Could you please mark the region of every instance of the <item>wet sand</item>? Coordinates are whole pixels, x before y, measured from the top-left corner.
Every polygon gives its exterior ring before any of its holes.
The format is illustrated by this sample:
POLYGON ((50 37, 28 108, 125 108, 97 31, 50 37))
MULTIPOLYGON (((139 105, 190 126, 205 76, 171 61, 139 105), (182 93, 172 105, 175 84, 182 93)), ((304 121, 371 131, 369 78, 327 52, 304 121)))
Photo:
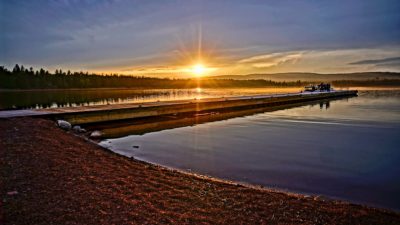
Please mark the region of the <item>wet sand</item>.
POLYGON ((57 128, 54 122, 42 119, 19 118, 0 120, 0 171, 1 175, 0 192, 2 201, 0 211, 0 224, 195 224, 199 223, 204 224, 400 224, 400 213, 327 199, 321 197, 313 197, 245 186, 187 174, 117 155, 77 136, 57 128))

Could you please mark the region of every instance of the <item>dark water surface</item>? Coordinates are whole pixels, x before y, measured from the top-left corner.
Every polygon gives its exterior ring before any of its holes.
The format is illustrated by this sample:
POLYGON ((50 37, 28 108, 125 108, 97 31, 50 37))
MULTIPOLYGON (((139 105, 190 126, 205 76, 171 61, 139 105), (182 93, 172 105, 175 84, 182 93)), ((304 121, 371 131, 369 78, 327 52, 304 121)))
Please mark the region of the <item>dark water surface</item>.
POLYGON ((328 101, 268 112, 256 112, 249 115, 211 122, 189 123, 184 127, 166 125, 167 130, 149 129, 142 131, 126 129, 122 136, 103 140, 100 144, 118 153, 154 163, 226 179, 303 193, 319 194, 361 203, 400 210, 400 90, 380 91, 361 91, 358 97, 332 101, 328 101))
POLYGON ((146 102, 172 100, 202 98, 230 96, 251 95, 256 94, 281 93, 298 92, 302 88, 254 88, 250 89, 240 88, 205 89, 201 88, 196 88, 192 89, 101 89, 57 90, 42 90, 20 91, 10 91, 0 90, 0 110, 15 109, 30 109, 67 107, 112 104, 142 102, 146 102))

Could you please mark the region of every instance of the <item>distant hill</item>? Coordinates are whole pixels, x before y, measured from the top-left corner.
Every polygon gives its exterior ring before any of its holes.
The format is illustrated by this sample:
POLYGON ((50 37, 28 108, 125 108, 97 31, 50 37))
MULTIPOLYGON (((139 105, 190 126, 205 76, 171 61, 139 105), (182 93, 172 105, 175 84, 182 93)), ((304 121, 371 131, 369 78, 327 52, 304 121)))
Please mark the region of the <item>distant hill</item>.
POLYGON ((246 80, 258 80, 263 79, 261 80, 284 81, 299 81, 297 80, 306 81, 325 81, 323 82, 338 80, 359 80, 392 79, 400 79, 400 73, 392 72, 372 72, 350 73, 326 74, 310 73, 306 73, 297 72, 293 73, 286 73, 264 74, 260 74, 238 75, 224 75, 208 77, 214 79, 223 79, 246 80))

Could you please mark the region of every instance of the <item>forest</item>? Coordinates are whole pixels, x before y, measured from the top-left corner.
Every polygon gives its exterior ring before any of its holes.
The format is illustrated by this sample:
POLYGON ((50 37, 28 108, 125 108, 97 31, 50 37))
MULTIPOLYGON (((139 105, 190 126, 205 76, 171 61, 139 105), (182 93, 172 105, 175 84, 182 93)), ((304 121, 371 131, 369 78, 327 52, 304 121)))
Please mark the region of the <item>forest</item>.
MULTIPOLYGON (((290 82, 259 79, 251 80, 217 79, 207 78, 177 79, 144 77, 113 74, 102 75, 85 72, 79 72, 63 71, 59 68, 53 73, 43 69, 35 70, 31 67, 29 69, 17 64, 11 71, 0 65, 0 89, 68 89, 101 88, 191 88, 195 88, 200 86, 204 88, 211 88, 254 87, 295 87, 308 85, 310 81, 290 81, 290 82)), ((400 86, 400 79, 372 79, 370 80, 339 80, 331 82, 333 86, 347 87, 352 86, 400 86)), ((314 83, 318 83, 317 79, 314 83)))

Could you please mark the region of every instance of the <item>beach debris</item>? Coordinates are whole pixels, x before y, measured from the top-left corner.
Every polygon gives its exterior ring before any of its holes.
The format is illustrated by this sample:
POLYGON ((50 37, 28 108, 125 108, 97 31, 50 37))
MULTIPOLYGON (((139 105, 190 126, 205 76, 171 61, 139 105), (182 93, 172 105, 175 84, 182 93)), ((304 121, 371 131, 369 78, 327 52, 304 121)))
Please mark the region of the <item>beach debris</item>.
POLYGON ((207 116, 215 114, 213 112, 209 112, 207 113, 198 113, 193 116, 197 117, 202 116, 207 116))
POLYGON ((135 148, 139 148, 139 146, 137 145, 135 145, 131 147, 135 148))
POLYGON ((104 215, 107 215, 107 212, 103 210, 100 210, 98 211, 104 215))
POLYGON ((90 135, 90 137, 97 138, 101 137, 102 135, 103 134, 99 131, 93 131, 90 135))
POLYGON ((329 200, 329 199, 323 196, 319 195, 315 196, 314 196, 313 200, 318 201, 325 201, 329 200))
POLYGON ((72 128, 74 132, 81 133, 87 132, 86 131, 86 130, 77 125, 72 128))
POLYGON ((70 130, 72 126, 70 123, 64 120, 57 120, 57 125, 61 128, 65 130, 70 130))
POLYGON ((18 191, 11 191, 6 193, 8 194, 6 195, 14 195, 18 194, 18 191))

